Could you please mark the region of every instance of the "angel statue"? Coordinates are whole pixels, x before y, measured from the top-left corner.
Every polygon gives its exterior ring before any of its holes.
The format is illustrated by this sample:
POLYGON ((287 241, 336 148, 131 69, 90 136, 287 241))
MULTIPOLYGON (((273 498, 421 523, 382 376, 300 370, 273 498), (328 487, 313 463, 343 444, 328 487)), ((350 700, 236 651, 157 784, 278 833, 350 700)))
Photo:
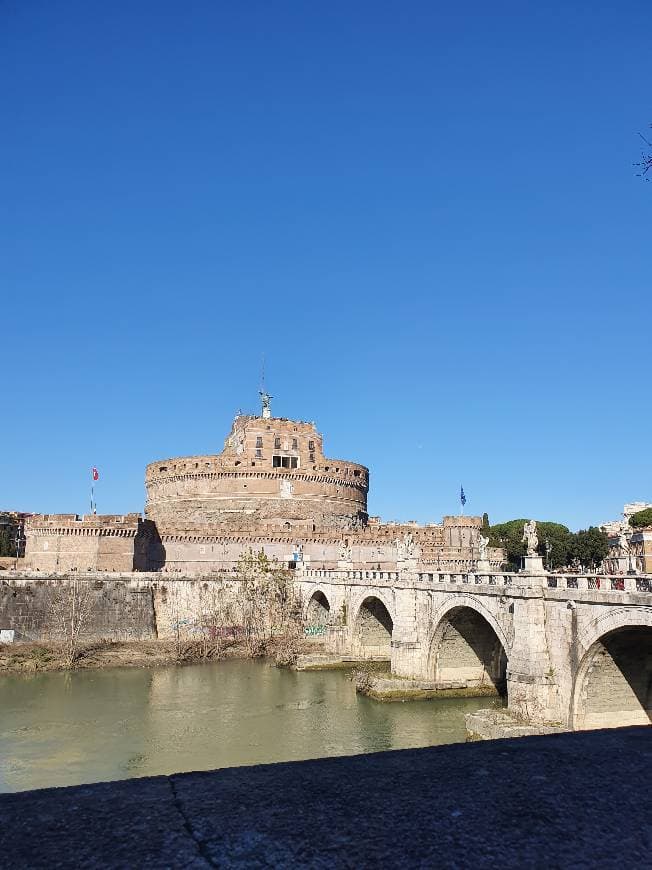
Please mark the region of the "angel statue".
POLYGON ((352 549, 349 545, 347 541, 344 541, 340 548, 339 558, 341 561, 345 561, 349 562, 352 561, 352 549))
POLYGON ((487 553, 489 541, 489 538, 485 537, 480 533, 478 540, 479 558, 480 561, 487 561, 487 553))
POLYGON ((395 543, 397 552, 397 559, 400 561, 413 558, 415 554, 415 544, 414 539, 411 533, 406 532, 402 539, 397 539, 395 543))
POLYGON ((524 532, 522 542, 525 542, 527 546, 527 555, 529 556, 536 555, 539 541, 537 533, 537 526, 536 521, 530 520, 524 524, 524 532))
POLYGON ((260 390, 259 394, 261 398, 263 413, 271 411, 271 400, 273 397, 268 394, 265 390, 260 390))

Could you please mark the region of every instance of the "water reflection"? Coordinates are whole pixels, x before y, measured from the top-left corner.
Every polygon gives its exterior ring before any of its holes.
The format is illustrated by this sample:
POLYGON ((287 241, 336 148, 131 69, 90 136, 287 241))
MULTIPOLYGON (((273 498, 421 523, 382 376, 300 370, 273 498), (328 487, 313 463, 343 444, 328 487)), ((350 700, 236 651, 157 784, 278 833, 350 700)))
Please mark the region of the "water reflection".
POLYGON ((122 669, 0 677, 0 791, 9 791, 219 767, 423 746, 465 740, 464 713, 488 705, 489 699, 453 699, 442 701, 381 704, 357 695, 346 673, 339 671, 298 673, 274 668, 265 662, 230 661, 206 665, 152 669, 122 669))

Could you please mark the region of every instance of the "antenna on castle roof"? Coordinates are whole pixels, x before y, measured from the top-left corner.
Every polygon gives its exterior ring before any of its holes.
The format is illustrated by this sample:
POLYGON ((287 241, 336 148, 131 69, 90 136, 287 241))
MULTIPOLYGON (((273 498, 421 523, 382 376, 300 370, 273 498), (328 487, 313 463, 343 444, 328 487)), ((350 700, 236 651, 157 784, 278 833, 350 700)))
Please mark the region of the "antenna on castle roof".
POLYGON ((271 418, 271 400, 273 397, 268 394, 265 388, 265 359, 264 352, 262 356, 261 375, 261 387, 259 394, 261 398, 262 408, 262 417, 266 419, 271 418))

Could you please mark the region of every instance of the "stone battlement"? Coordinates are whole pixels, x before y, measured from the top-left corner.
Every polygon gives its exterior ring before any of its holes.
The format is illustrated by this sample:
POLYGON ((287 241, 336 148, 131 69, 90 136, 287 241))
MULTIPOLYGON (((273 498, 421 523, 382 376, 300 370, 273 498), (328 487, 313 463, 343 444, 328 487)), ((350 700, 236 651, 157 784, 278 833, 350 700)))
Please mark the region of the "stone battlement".
POLYGON ((127 528, 137 530, 139 523, 143 521, 140 513, 132 513, 124 515, 106 515, 90 514, 86 515, 68 514, 33 514, 25 520, 25 529, 33 531, 40 530, 49 530, 57 528, 73 531, 92 530, 106 530, 120 527, 125 531, 127 528))

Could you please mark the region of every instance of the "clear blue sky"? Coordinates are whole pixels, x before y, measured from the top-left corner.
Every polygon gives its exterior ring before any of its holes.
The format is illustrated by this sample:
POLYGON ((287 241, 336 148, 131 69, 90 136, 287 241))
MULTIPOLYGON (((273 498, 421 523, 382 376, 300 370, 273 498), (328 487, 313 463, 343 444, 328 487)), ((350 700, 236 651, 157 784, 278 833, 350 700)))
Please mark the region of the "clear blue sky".
POLYGON ((0 3, 0 268, 4 399, 0 436, 0 507, 36 511, 84 512, 88 502, 89 468, 99 466, 99 512, 142 510, 144 465, 161 457, 220 451, 236 409, 256 410, 262 352, 275 414, 316 421, 330 456, 358 460, 372 468, 370 511, 388 518, 436 521, 457 509, 460 482, 468 495, 467 512, 488 511, 493 522, 520 516, 559 520, 575 528, 616 516, 627 499, 652 499, 650 378, 652 365, 652 187, 634 176, 641 132, 652 122, 652 5, 646 0, 558 2, 240 2, 146 0, 6 0, 0 3))

